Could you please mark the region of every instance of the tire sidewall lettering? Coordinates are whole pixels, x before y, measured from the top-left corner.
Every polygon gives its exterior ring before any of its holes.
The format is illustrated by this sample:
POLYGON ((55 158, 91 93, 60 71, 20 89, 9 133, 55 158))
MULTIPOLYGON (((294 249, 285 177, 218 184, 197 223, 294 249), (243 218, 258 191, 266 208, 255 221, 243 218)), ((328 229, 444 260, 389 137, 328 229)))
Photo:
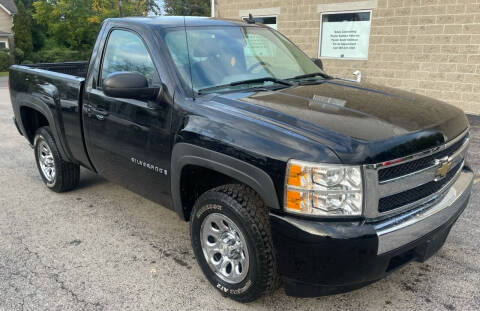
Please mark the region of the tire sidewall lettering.
POLYGON ((217 283, 216 287, 222 292, 227 293, 234 295, 238 295, 242 294, 250 288, 252 284, 252 282, 249 278, 242 287, 237 289, 231 289, 225 286, 220 283, 217 283))
POLYGON ((199 220, 206 212, 212 212, 217 211, 221 212, 223 209, 221 205, 217 204, 208 204, 203 206, 198 210, 196 216, 199 220))

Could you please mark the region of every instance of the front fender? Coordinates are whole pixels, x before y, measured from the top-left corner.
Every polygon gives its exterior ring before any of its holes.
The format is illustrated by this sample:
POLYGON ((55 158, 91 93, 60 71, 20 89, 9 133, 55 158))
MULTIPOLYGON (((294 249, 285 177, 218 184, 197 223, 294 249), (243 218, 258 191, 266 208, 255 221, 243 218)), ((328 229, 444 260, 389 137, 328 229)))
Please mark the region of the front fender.
POLYGON ((180 191, 181 173, 183 168, 187 165, 195 165, 210 169, 231 177, 249 186, 256 191, 268 207, 278 209, 280 208, 274 184, 272 180, 268 174, 259 168, 250 164, 227 155, 191 144, 185 143, 178 143, 173 147, 171 169, 172 174, 171 178, 172 182, 171 184, 172 198, 174 209, 182 219, 186 219, 184 212, 180 191))

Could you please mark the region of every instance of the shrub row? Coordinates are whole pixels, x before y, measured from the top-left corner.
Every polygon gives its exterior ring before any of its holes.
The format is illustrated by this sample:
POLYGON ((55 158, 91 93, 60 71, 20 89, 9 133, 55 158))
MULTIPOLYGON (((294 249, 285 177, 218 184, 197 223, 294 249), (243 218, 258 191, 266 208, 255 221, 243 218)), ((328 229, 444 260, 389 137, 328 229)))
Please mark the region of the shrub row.
MULTIPOLYGON (((21 64, 43 63, 64 62, 69 61, 73 61, 88 60, 90 55, 90 51, 77 51, 71 50, 65 47, 54 46, 50 48, 44 48, 36 52, 31 53, 27 56, 24 55, 23 51, 19 49, 15 49, 15 62, 21 64)), ((9 63, 7 56, 6 61, 6 67, 8 68, 9 63)), ((2 61, 2 57, 0 54, 0 62, 2 61)), ((2 67, 2 63, 0 63, 0 67, 2 67)))

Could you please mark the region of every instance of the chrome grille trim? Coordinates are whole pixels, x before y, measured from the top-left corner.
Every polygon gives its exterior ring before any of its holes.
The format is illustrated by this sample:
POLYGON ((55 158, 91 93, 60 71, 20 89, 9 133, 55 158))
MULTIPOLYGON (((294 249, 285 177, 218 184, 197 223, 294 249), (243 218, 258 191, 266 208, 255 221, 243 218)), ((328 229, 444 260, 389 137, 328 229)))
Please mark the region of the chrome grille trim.
MULTIPOLYGON (((455 175, 442 187, 436 192, 423 198, 413 202, 407 204, 400 207, 387 212, 382 213, 379 214, 383 215, 388 214, 388 212, 397 212, 400 210, 408 210, 413 208, 419 205, 421 205, 426 203, 432 201, 432 204, 436 202, 437 199, 442 196, 445 191, 449 188, 452 183, 454 183, 463 169, 464 162, 462 159, 462 162, 460 166, 455 173, 455 175)), ((432 182, 432 180, 429 181, 432 182)))
POLYGON ((386 166, 381 163, 363 165, 365 179, 364 184, 365 193, 364 202, 364 218, 377 220, 388 217, 395 214, 398 214, 430 201, 436 201, 452 184, 458 177, 463 168, 464 161, 469 145, 468 129, 454 139, 443 145, 418 153, 398 159, 389 162, 395 162, 386 166), (463 139, 466 141, 452 154, 448 157, 452 162, 452 169, 460 162, 462 162, 461 167, 455 175, 442 189, 431 195, 415 202, 399 207, 389 211, 379 212, 378 209, 380 199, 394 194, 403 192, 430 182, 435 179, 436 172, 440 164, 436 164, 421 170, 391 179, 379 182, 378 173, 380 170, 433 155, 436 153, 446 149, 463 139))
POLYGON ((393 163, 385 167, 383 163, 367 164, 363 166, 367 169, 374 169, 379 170, 384 168, 391 167, 422 158, 448 148, 456 143, 460 140, 464 139, 469 132, 469 127, 465 131, 452 140, 443 145, 432 148, 418 153, 389 161, 393 163))
MULTIPOLYGON (((379 197, 385 197, 394 194, 402 192, 407 190, 421 185, 431 181, 435 179, 437 169, 439 168, 439 164, 435 164, 422 170, 399 177, 385 181, 379 182, 379 197)), ((452 168, 456 166, 460 161, 462 161, 466 152, 469 140, 470 139, 466 139, 464 144, 460 147, 459 152, 454 153, 450 158, 452 163, 452 168)))

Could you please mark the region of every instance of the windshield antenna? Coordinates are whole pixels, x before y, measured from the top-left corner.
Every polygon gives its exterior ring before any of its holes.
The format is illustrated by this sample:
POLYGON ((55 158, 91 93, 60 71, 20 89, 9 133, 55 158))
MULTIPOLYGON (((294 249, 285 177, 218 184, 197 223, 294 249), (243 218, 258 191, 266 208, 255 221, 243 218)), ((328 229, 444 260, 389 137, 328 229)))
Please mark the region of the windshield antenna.
POLYGON ((246 22, 249 24, 255 24, 256 22, 251 13, 249 13, 249 16, 247 20, 246 18, 246 22))

